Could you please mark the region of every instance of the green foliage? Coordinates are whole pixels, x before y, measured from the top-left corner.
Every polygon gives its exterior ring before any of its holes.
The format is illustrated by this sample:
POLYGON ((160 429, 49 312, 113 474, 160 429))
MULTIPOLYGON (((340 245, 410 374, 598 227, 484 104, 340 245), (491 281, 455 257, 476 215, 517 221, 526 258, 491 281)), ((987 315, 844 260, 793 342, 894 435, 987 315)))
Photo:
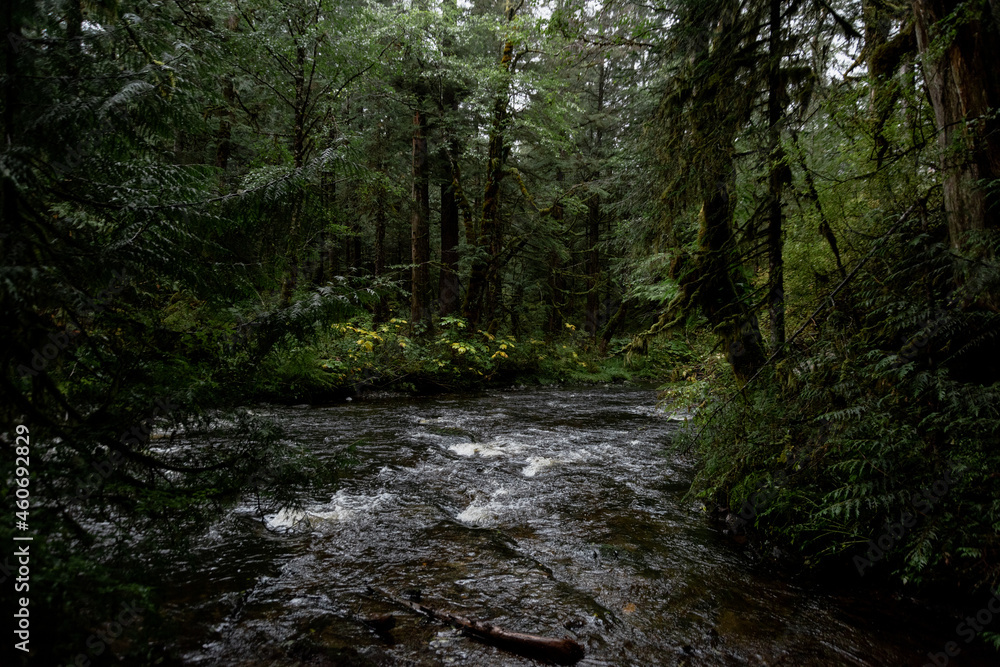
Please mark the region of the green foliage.
POLYGON ((564 335, 547 340, 533 336, 519 338, 506 333, 493 334, 469 327, 462 317, 442 317, 432 334, 412 335, 409 322, 398 317, 376 326, 368 319, 353 319, 320 329, 308 344, 290 336, 263 358, 252 392, 262 398, 286 402, 340 398, 365 389, 391 389, 407 391, 453 391, 506 382, 551 383, 601 383, 662 378, 695 358, 685 342, 667 339, 649 345, 648 354, 626 363, 623 353, 602 356, 586 335, 567 324, 564 335))
MULTIPOLYGON (((1000 434, 1000 391, 993 340, 999 334, 1000 316, 975 305, 985 294, 995 293, 1000 276, 995 266, 984 264, 958 292, 946 292, 954 278, 951 254, 936 240, 940 230, 910 227, 895 237, 847 297, 842 297, 831 319, 844 325, 827 328, 745 391, 746 401, 734 401, 707 423, 697 444, 706 462, 696 485, 705 498, 739 512, 764 477, 780 480, 774 497, 753 519, 765 534, 796 548, 809 563, 853 568, 855 556, 865 558, 869 539, 876 540, 907 511, 916 517, 915 525, 869 569, 909 582, 955 581, 968 590, 995 586, 1000 580, 1000 506, 995 502, 1000 486, 994 472, 1000 464, 996 443, 1000 434), (931 503, 919 500, 925 489, 932 489, 931 503)), ((704 421, 713 409, 704 409, 699 418, 704 421)))
MULTIPOLYGON (((402 383, 412 386, 452 390, 534 373, 551 355, 536 353, 554 351, 558 361, 549 361, 547 367, 567 369, 570 363, 583 369, 593 368, 566 345, 550 347, 533 338, 524 343, 512 335, 496 334, 470 328, 464 319, 457 317, 444 317, 432 336, 409 336, 410 326, 405 320, 393 318, 388 322, 372 329, 350 323, 333 326, 332 335, 323 348, 322 365, 335 381, 343 385, 370 384, 375 377, 380 385, 390 386, 402 383)), ((579 371, 562 374, 563 379, 580 379, 579 371)))

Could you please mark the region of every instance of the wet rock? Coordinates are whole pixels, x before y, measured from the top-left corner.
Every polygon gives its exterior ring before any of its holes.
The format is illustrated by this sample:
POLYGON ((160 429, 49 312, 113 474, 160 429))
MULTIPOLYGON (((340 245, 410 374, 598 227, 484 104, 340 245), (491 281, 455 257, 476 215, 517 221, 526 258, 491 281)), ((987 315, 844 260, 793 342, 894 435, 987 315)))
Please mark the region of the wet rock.
POLYGON ((392 614, 383 614, 379 615, 375 615, 362 619, 362 622, 377 633, 385 633, 393 629, 396 625, 396 617, 392 614))

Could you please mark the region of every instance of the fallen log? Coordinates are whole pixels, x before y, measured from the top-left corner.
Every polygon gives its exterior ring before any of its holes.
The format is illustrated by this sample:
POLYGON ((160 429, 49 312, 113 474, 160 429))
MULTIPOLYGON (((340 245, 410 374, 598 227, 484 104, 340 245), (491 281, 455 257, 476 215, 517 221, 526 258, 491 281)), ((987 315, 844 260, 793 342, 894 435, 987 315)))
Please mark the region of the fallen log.
POLYGON ((559 639, 523 633, 509 631, 489 623, 466 618, 447 611, 437 610, 415 601, 404 599, 380 590, 371 588, 371 590, 399 605, 403 606, 428 617, 456 627, 466 634, 486 643, 522 656, 559 665, 573 665, 583 658, 585 653, 581 644, 568 636, 559 639))

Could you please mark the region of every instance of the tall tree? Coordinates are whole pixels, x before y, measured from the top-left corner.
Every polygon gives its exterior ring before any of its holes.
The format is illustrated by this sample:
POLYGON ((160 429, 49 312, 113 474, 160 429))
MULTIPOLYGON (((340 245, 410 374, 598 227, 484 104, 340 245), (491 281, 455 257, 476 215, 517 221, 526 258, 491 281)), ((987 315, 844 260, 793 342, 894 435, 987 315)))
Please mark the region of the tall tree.
MULTIPOLYGON (((460 220, 457 188, 460 177, 457 166, 461 156, 460 130, 457 126, 459 111, 459 82, 443 75, 440 80, 439 110, 442 121, 442 143, 445 149, 445 158, 442 162, 443 176, 440 186, 440 249, 441 267, 439 277, 438 302, 438 313, 442 316, 449 316, 460 311, 460 282, 459 268, 460 220)), ((457 27, 460 16, 456 0, 446 0, 443 4, 443 17, 447 25, 457 27)), ((455 56, 454 37, 447 30, 442 39, 442 53, 446 58, 455 56)))
POLYGON ((1000 21, 994 3, 983 0, 964 2, 957 0, 913 0, 912 7, 923 72, 936 123, 944 177, 944 198, 952 247, 963 252, 969 249, 970 236, 982 231, 1000 229, 997 189, 994 184, 1000 175, 1000 71, 995 65, 1000 59, 1000 21))
POLYGON ((667 142, 658 148, 663 159, 675 159, 678 154, 684 156, 676 170, 669 170, 665 215, 681 215, 680 206, 698 204, 697 250, 693 259, 678 275, 681 287, 679 295, 668 307, 655 330, 671 326, 679 314, 695 306, 704 313, 725 344, 728 359, 736 375, 745 382, 764 362, 764 351, 755 310, 750 300, 749 281, 744 277, 733 229, 734 205, 732 195, 735 178, 735 138, 750 117, 755 96, 747 95, 738 82, 744 62, 734 57, 745 45, 756 43, 761 25, 729 0, 706 3, 685 3, 681 32, 675 37, 678 53, 678 69, 661 108, 660 122, 666 131, 667 142), (682 183, 691 178, 695 187, 685 187, 682 183))
MULTIPOLYGON (((585 268, 587 291, 585 322, 584 329, 593 337, 597 337, 599 325, 601 260, 600 253, 601 229, 602 223, 601 196, 599 192, 592 192, 587 199, 587 219, 585 268)), ((606 62, 602 56, 597 65, 597 78, 595 94, 595 115, 599 118, 604 111, 607 70, 606 62)), ((599 121, 594 124, 591 140, 594 156, 600 161, 604 140, 604 131, 599 121)), ((590 180, 597 181, 601 176, 601 170, 590 173, 590 180)))
POLYGON ((769 0, 768 27, 767 95, 768 203, 767 228, 768 274, 767 301, 769 309, 771 334, 770 341, 773 350, 778 350, 785 343, 785 315, 783 237, 783 209, 782 194, 784 186, 791 180, 781 142, 781 123, 784 105, 781 98, 787 93, 782 86, 781 69, 785 46, 782 37, 782 0, 769 0))
POLYGON ((410 324, 412 328, 429 321, 431 313, 429 305, 430 279, 430 214, 428 153, 426 116, 421 108, 425 102, 424 96, 418 95, 416 108, 413 113, 412 164, 413 183, 412 188, 413 209, 411 215, 411 295, 410 324))

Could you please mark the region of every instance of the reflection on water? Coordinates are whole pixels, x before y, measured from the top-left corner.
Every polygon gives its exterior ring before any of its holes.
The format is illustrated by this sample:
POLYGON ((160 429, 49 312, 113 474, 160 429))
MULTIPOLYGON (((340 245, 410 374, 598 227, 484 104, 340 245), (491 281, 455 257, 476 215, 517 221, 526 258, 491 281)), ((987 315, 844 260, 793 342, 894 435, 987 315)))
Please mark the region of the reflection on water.
MULTIPOLYGON (((368 584, 399 593, 419 589, 424 603, 525 633, 575 637, 588 648, 584 665, 921 665, 952 637, 953 620, 867 594, 837 596, 765 571, 710 527, 696 503, 681 500, 693 474, 691 461, 662 451, 684 417, 657 411, 654 392, 628 387, 485 392, 479 396, 362 400, 327 408, 261 408, 286 425, 292 437, 324 455, 356 442, 359 463, 335 490, 306 500, 303 511, 285 511, 256 520, 251 507, 240 508, 207 535, 196 553, 177 554, 165 578, 169 583, 167 615, 176 628, 175 652, 188 664, 529 665, 533 662, 485 645, 366 594, 368 584), (377 631, 363 621, 388 614, 396 616, 392 631, 377 631)), ((964 655, 952 665, 992 664, 964 655)))

